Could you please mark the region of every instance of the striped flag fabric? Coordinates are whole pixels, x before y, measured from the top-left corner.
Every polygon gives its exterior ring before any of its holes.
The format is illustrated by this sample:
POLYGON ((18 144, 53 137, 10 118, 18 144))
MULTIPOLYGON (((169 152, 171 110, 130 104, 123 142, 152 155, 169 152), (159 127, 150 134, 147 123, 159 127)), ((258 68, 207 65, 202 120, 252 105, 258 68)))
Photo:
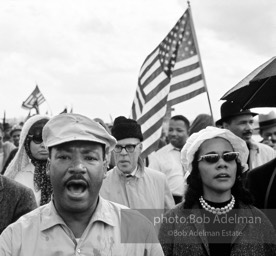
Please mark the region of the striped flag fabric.
POLYGON ((28 109, 36 108, 37 107, 44 102, 45 102, 45 99, 43 95, 40 91, 40 90, 36 84, 36 86, 34 90, 26 100, 22 103, 22 107, 28 109))
POLYGON ((200 57, 198 52, 196 38, 191 17, 190 8, 188 8, 173 28, 165 38, 144 61, 139 74, 138 83, 131 111, 131 118, 135 119, 140 124, 144 138, 142 157, 145 157, 157 149, 158 141, 161 135, 163 122, 167 109, 174 105, 192 98, 201 93, 206 92, 206 87, 200 57))

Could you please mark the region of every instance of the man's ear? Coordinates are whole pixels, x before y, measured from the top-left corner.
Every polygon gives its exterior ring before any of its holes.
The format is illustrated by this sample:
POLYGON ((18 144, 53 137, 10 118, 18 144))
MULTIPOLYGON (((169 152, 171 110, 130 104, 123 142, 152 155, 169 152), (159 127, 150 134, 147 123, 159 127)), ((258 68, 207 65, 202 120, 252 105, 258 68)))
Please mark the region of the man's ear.
POLYGON ((143 146, 142 141, 139 145, 140 152, 142 152, 143 146))
POLYGON ((50 173, 50 160, 48 157, 46 165, 46 173, 49 177, 50 173))
POLYGON ((108 162, 107 158, 106 158, 103 163, 104 178, 104 180, 107 176, 108 162))

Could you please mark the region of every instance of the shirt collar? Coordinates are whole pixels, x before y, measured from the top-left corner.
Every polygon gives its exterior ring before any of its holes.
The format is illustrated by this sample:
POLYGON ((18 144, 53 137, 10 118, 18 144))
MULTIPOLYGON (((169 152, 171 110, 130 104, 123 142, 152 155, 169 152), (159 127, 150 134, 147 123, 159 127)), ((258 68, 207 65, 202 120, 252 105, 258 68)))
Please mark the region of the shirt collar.
POLYGON ((168 145, 168 151, 176 151, 180 152, 181 150, 181 149, 174 147, 170 142, 168 145))
POLYGON ((259 147, 257 143, 251 139, 251 140, 247 142, 248 149, 251 150, 257 150, 255 151, 259 152, 259 147))
MULTIPOLYGON (((113 212, 108 201, 99 196, 99 199, 98 204, 95 211, 92 216, 88 225, 92 225, 93 223, 98 221, 103 222, 111 226, 115 226, 116 221, 112 213, 113 212)), ((60 215, 58 213, 54 205, 53 200, 52 199, 49 203, 44 206, 41 206, 45 209, 41 210, 44 211, 40 214, 43 215, 41 219, 41 231, 48 229, 57 225, 66 225, 64 221, 60 215)))

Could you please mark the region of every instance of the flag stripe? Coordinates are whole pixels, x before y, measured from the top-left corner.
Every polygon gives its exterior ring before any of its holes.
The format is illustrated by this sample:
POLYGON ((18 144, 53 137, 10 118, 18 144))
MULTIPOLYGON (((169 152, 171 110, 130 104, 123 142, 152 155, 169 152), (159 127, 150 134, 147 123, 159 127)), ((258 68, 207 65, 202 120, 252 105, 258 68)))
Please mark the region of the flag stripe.
POLYGON ((149 108, 148 112, 144 113, 137 121, 138 123, 143 124, 144 124, 144 127, 147 127, 148 123, 147 125, 146 121, 150 121, 150 117, 151 119, 154 115, 155 114, 167 104, 167 94, 163 99, 158 101, 153 107, 149 108))
POLYGON ((206 89, 204 87, 200 87, 199 89, 194 90, 189 93, 188 93, 185 95, 180 96, 176 98, 174 98, 169 101, 168 100, 168 105, 171 106, 178 104, 194 97, 198 95, 199 94, 206 92, 206 89))
POLYGON ((158 58, 158 48, 156 48, 146 59, 143 64, 140 70, 140 72, 139 77, 143 77, 148 71, 152 65, 156 62, 156 58, 158 58), (146 70, 147 68, 147 72, 146 70))
MULTIPOLYGON (((202 76, 200 73, 199 75, 191 77, 190 79, 184 80, 177 79, 178 82, 172 85, 171 84, 170 91, 170 95, 175 91, 182 89, 182 88, 186 88, 190 91, 193 90, 194 86, 194 84, 201 80, 202 83, 202 76)), ((181 92, 179 90, 178 94, 181 92)), ((197 89, 196 87, 195 89, 197 89)))

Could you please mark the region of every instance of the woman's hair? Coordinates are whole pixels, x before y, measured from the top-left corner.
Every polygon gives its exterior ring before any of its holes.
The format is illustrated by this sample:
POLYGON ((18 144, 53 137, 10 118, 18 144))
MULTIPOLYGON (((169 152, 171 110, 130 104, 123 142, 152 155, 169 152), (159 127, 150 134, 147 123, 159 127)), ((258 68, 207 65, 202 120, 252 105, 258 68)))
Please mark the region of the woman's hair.
MULTIPOLYGON (((184 196, 185 201, 183 207, 186 209, 191 209, 196 202, 198 202, 199 198, 199 197, 203 195, 203 186, 199 171, 198 164, 199 152, 199 148, 198 150, 195 154, 194 161, 193 159, 192 166, 192 170, 190 174, 187 179, 187 190, 184 196)), ((243 184, 242 175, 243 168, 239 160, 236 160, 237 165, 237 169, 235 182, 231 190, 232 195, 236 198, 236 200, 241 202, 247 205, 252 204, 252 198, 248 190, 246 190, 243 184)))

